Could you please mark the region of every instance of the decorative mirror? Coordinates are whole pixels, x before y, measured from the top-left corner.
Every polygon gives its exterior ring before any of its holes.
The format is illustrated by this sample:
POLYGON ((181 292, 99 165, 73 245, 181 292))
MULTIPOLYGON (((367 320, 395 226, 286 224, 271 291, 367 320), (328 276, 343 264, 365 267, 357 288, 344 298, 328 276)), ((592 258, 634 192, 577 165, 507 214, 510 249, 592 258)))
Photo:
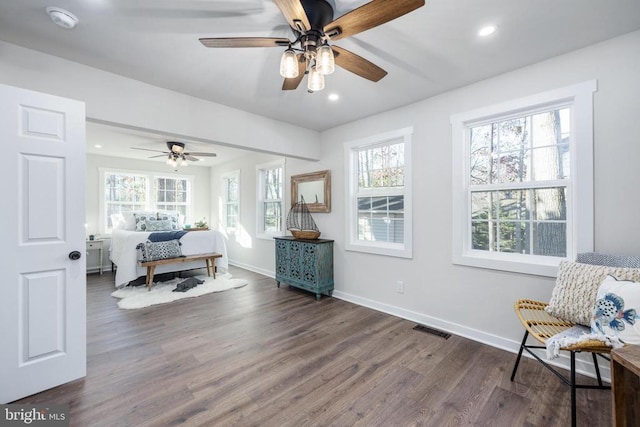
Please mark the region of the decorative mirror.
POLYGON ((300 196, 304 197, 305 202, 310 212, 319 212, 326 213, 331 211, 331 182, 329 170, 315 172, 291 176, 291 200, 292 206, 301 200, 300 196))

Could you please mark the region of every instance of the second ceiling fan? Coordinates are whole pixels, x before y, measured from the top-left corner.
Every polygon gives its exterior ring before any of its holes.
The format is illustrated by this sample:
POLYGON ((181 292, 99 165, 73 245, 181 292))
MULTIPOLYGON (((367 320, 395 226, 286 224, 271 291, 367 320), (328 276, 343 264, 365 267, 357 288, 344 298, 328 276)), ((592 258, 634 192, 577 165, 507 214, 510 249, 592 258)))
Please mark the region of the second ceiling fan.
POLYGON ((345 49, 328 43, 368 30, 404 15, 424 5, 425 0, 373 0, 335 19, 333 7, 325 0, 274 0, 293 31, 296 39, 261 37, 199 38, 200 42, 206 47, 215 48, 266 47, 287 47, 281 59, 280 72, 284 79, 282 90, 295 90, 298 86, 306 73, 308 77, 308 91, 313 92, 324 88, 324 75, 333 73, 335 64, 363 78, 376 82, 383 78, 387 72, 371 62, 345 49))

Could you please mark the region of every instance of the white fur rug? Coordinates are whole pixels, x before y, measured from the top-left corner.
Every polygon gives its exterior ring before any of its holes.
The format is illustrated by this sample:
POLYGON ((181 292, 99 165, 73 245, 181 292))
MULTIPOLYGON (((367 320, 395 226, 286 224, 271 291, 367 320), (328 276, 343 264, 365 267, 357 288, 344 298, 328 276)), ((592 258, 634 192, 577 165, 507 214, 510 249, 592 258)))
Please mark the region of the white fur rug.
POLYGON ((185 298, 195 297, 215 292, 220 292, 245 286, 248 282, 242 279, 232 279, 232 275, 228 273, 218 273, 215 280, 209 276, 193 276, 205 282, 185 292, 173 292, 178 283, 182 282, 186 278, 178 278, 163 282, 154 282, 150 292, 144 285, 140 286, 126 287, 117 290, 110 295, 119 299, 118 306, 122 309, 134 309, 146 307, 153 305, 162 304, 185 298))

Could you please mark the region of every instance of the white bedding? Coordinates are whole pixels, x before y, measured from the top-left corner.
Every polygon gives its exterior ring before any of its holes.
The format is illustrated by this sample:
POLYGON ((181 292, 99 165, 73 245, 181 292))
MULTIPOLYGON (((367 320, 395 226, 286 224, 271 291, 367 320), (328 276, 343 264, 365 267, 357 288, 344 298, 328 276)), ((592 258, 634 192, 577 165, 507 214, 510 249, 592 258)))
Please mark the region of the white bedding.
MULTIPOLYGON (((137 266, 138 252, 135 247, 140 243, 146 242, 150 232, 144 232, 114 229, 111 238, 110 259, 117 267, 115 282, 116 288, 122 287, 139 277, 146 275, 146 268, 137 266)), ((182 255, 190 255, 215 252, 223 255, 216 260, 216 267, 228 269, 228 260, 225 241, 221 233, 215 230, 208 231, 194 231, 188 232, 180 238, 182 255)), ((155 271, 156 274, 205 267, 205 261, 197 261, 188 263, 172 264, 158 266, 155 271)))

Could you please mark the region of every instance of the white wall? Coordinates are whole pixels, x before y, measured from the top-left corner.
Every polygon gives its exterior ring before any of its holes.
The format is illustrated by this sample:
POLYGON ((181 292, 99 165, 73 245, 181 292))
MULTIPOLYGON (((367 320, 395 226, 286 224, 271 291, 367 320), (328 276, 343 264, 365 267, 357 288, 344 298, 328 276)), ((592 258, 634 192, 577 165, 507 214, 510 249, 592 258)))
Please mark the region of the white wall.
MULTIPOLYGON (((319 162, 287 159, 287 187, 290 175, 328 169, 332 172, 332 213, 312 214, 325 238, 335 239, 335 296, 446 330, 513 351, 517 349, 523 332, 512 307, 515 300, 522 298, 548 301, 554 282, 551 278, 452 265, 452 160, 450 115, 596 78, 599 88, 594 96, 595 216, 595 250, 608 253, 640 255, 640 226, 636 220, 640 207, 640 179, 636 173, 640 150, 633 124, 636 117, 640 117, 640 31, 607 42, 574 52, 428 99, 418 103, 364 119, 322 133, 323 145, 319 162), (413 125, 414 259, 404 259, 344 251, 345 220, 344 199, 345 190, 343 144, 346 142, 413 125), (395 293, 396 280, 405 281, 405 294, 395 293)), ((242 168, 242 221, 246 224, 249 238, 255 237, 255 164, 263 160, 258 158, 245 158, 236 163, 222 166, 220 172, 242 168)), ((256 244, 255 251, 230 242, 230 258, 237 263, 273 275, 273 245, 256 244)), ((212 191, 219 187, 219 175, 212 172, 212 191)))
MULTIPOLYGON (((256 218, 256 185, 257 181, 256 170, 257 165, 283 158, 278 156, 256 153, 250 153, 235 161, 226 163, 213 168, 211 175, 212 213, 212 223, 227 236, 227 248, 230 262, 236 265, 274 277, 275 246, 273 239, 256 238, 257 223, 256 218), (221 214, 218 210, 221 204, 222 192, 222 176, 227 173, 240 170, 240 209, 239 230, 234 234, 227 233, 222 223, 221 214)), ((284 214, 286 215, 290 206, 290 192, 289 183, 291 174, 302 173, 298 165, 314 165, 307 167, 316 168, 318 163, 288 158, 285 165, 285 203, 284 214)), ((308 168, 303 170, 305 172, 311 170, 308 168)))
MULTIPOLYGON (((147 172, 159 172, 170 175, 174 172, 165 163, 90 154, 87 154, 86 167, 86 221, 88 225, 87 234, 99 234, 99 212, 100 208, 99 191, 99 168, 106 168, 147 172)), ((179 169, 177 173, 193 176, 193 214, 192 221, 204 217, 211 218, 211 190, 210 167, 205 167, 191 165, 179 169)), ((109 236, 99 236, 106 239, 102 265, 110 265, 108 258, 108 248, 110 244, 109 236)))
POLYGON ((408 106, 345 125, 322 133, 323 147, 320 161, 332 170, 333 188, 331 221, 324 222, 323 233, 335 239, 335 295, 504 347, 514 349, 519 345, 522 329, 512 309, 513 303, 517 298, 548 300, 554 281, 547 278, 452 265, 452 159, 450 115, 596 78, 599 87, 594 97, 595 181, 595 250, 604 252, 640 255, 640 226, 637 220, 640 204, 638 165, 640 150, 635 123, 640 114, 640 31, 628 35, 543 62, 408 106), (344 251, 344 173, 343 142, 413 125, 414 257, 410 260, 344 251), (405 281, 405 294, 395 293, 396 279, 405 281))
POLYGON ((79 100, 86 102, 87 118, 93 121, 155 131, 176 137, 215 143, 308 159, 317 159, 319 154, 319 133, 311 130, 256 115, 168 90, 59 58, 0 41, 0 83, 16 86, 79 100))

